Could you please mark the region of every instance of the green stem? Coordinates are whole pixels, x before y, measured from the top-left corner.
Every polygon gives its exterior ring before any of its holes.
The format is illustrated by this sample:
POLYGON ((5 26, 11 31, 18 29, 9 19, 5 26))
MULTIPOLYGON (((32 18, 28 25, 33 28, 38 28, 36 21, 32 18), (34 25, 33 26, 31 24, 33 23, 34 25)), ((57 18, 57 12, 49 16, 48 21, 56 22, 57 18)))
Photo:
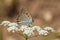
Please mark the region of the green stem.
POLYGON ((25 38, 25 40, 28 40, 28 38, 25 38))

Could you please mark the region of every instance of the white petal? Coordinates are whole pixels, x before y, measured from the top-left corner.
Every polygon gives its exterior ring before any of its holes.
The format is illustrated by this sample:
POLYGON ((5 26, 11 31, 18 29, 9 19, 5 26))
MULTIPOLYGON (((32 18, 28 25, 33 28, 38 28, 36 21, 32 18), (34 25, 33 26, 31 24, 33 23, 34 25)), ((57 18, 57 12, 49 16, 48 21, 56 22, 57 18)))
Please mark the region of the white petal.
POLYGON ((18 26, 18 24, 16 23, 11 23, 7 26, 18 26))

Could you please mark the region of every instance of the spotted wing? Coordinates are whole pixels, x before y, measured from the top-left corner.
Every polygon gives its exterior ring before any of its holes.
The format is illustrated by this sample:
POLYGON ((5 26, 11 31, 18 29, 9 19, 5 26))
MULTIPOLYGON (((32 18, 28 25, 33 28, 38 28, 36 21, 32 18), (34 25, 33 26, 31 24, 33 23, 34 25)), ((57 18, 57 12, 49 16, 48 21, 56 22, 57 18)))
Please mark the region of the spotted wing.
POLYGON ((30 14, 30 12, 29 14, 27 10, 25 10, 21 12, 18 17, 18 23, 22 24, 23 25, 31 25, 33 22, 33 20, 30 14))

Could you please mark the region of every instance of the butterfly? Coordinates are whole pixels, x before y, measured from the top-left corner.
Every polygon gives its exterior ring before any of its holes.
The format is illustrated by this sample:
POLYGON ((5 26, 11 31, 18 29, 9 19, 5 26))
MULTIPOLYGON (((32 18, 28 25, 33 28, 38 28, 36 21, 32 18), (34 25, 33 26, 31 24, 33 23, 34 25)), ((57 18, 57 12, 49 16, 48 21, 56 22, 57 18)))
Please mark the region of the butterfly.
POLYGON ((18 15, 17 19, 17 23, 18 23, 22 25, 28 25, 28 26, 32 25, 34 21, 30 14, 27 10, 21 9, 21 10, 18 15))

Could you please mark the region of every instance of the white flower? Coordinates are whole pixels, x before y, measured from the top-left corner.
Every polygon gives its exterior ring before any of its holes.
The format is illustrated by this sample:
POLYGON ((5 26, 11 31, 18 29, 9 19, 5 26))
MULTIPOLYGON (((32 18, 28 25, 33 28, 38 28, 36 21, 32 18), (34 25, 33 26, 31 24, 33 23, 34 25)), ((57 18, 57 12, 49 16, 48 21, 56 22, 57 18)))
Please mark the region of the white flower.
POLYGON ((48 35, 48 31, 44 30, 40 30, 39 33, 39 35, 43 35, 44 36, 48 35))
POLYGON ((8 32, 13 32, 18 31, 18 27, 13 26, 8 28, 7 27, 8 32))
POLYGON ((43 29, 39 27, 41 26, 33 26, 32 29, 35 30, 39 31, 43 29))
POLYGON ((16 23, 11 23, 8 25, 9 27, 16 26, 17 28, 18 24, 16 23))
POLYGON ((31 36, 34 34, 33 30, 29 27, 25 29, 23 33, 24 35, 31 36))
POLYGON ((6 21, 4 21, 0 24, 6 26, 12 22, 6 21))
POLYGON ((21 32, 22 31, 24 31, 24 29, 25 29, 29 26, 23 25, 20 27, 21 32))
POLYGON ((34 32, 35 28, 36 27, 31 27, 34 32))
POLYGON ((55 32, 54 28, 50 27, 45 27, 44 30, 51 31, 51 32, 55 32))
POLYGON ((30 36, 34 34, 32 28, 26 25, 22 25, 19 30, 21 30, 22 31, 24 35, 30 36))

